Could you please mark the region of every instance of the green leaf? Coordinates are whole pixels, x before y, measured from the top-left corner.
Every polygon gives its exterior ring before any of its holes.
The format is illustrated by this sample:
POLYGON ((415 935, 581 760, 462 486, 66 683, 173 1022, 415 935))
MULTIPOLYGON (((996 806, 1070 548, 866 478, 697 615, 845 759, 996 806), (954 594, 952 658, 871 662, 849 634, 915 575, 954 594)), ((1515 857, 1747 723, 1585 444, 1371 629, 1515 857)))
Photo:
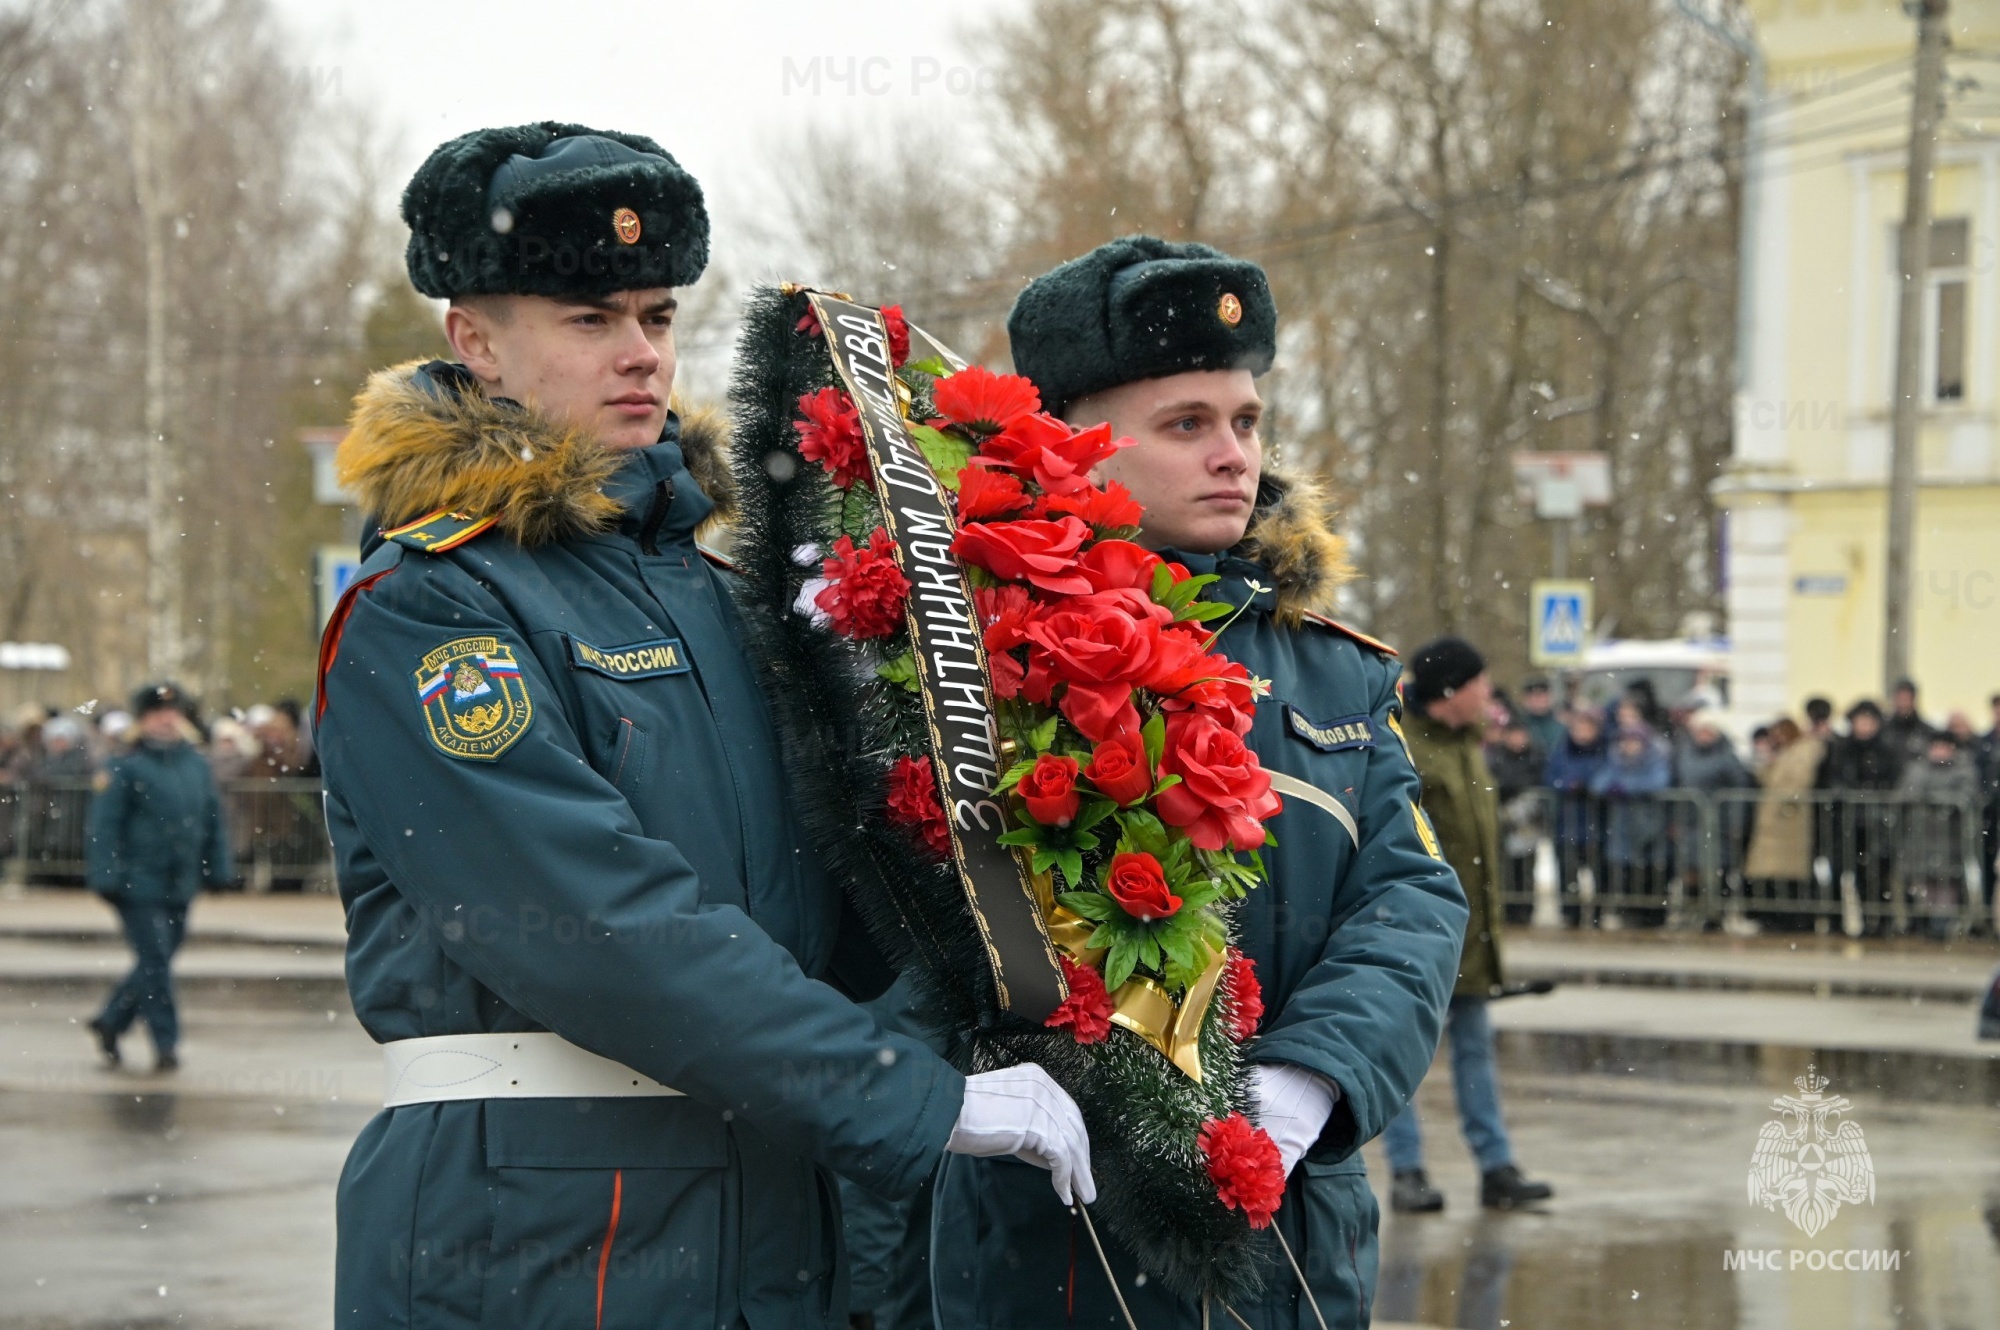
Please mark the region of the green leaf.
POLYGON ((1063 849, 1055 852, 1054 856, 1056 863, 1066 881, 1073 887, 1080 887, 1084 885, 1082 857, 1076 849, 1063 849))
POLYGON ((1075 830, 1083 832, 1098 825, 1117 811, 1117 806, 1114 802, 1104 799, 1090 799, 1083 804, 1073 823, 1075 830))
POLYGON ((1168 774, 1161 779, 1152 792, 1155 797, 1159 794, 1183 782, 1183 777, 1176 774, 1168 774))
POLYGON ((1164 715, 1157 713, 1142 726, 1142 739, 1147 760, 1150 768, 1157 769, 1164 751, 1166 725, 1164 715))
POLYGON ((1139 939, 1135 936, 1128 935, 1119 938, 1106 959, 1103 978, 1107 989, 1114 990, 1129 979, 1138 962, 1139 950, 1139 939))
POLYGON ((875 672, 881 678, 912 692, 918 692, 920 688, 918 671, 913 652, 906 652, 878 666, 875 672))
POLYGON ((1139 963, 1151 969, 1157 970, 1161 968, 1163 959, 1159 929, 1149 929, 1139 936, 1139 963))
POLYGON ((994 790, 994 794, 1001 794, 1011 790, 1034 768, 1036 762, 1030 760, 1017 763, 1004 774, 994 790))
POLYGON ((960 475, 976 451, 975 446, 929 426, 912 424, 909 429, 912 438, 944 486, 952 492, 958 491, 960 475))
POLYGON ((1060 861, 1060 851, 1043 846, 1036 846, 1031 857, 1031 871, 1038 874, 1052 870, 1060 861))
POLYGON ((920 360, 908 362, 902 368, 903 373, 915 372, 935 379, 947 377, 952 371, 948 363, 941 356, 933 356, 920 360))
POLYGON ((1115 901, 1101 892, 1085 890, 1060 893, 1055 899, 1062 905, 1081 917, 1102 923, 1120 913, 1115 901))
POLYGON ((1176 621, 1208 622, 1235 614, 1235 608, 1225 603, 1213 602, 1198 602, 1181 610, 1176 617, 1176 621))
POLYGON ((1007 832, 997 838, 997 843, 1008 846, 1030 846, 1039 845, 1043 837, 1043 829, 1038 826, 1028 825, 1007 832))
POLYGON ((1036 753, 1046 753, 1055 741, 1060 719, 1059 714, 1051 714, 1029 732, 1029 742, 1036 753))

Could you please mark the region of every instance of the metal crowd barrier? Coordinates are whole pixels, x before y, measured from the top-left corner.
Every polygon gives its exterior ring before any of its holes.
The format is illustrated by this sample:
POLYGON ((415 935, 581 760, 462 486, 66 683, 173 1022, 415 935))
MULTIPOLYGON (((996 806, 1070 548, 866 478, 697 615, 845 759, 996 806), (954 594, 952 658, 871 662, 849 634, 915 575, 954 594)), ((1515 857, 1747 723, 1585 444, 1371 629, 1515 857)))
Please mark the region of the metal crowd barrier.
POLYGON ((1976 794, 1953 801, 1898 792, 1825 790, 1796 793, 1670 789, 1632 799, 1535 789, 1514 797, 1502 809, 1503 852, 1502 901, 1509 922, 1582 927, 1703 927, 1841 932, 1850 935, 1921 932, 1942 935, 1989 931, 1996 925, 1988 894, 1994 855, 1983 804, 1976 794))
MULTIPOLYGON (((334 891, 333 864, 319 780, 311 778, 237 779, 220 783, 225 831, 230 839, 238 879, 248 891, 334 891)), ((0 785, 0 875, 8 881, 30 885, 81 886, 85 879, 85 831, 93 790, 87 780, 52 780, 0 785)))

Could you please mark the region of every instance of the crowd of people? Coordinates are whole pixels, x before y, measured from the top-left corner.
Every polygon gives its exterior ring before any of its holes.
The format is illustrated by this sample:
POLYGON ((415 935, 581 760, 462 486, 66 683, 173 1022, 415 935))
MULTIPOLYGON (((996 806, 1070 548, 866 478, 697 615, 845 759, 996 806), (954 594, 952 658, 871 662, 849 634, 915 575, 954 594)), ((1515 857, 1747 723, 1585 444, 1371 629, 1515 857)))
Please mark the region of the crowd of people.
POLYGON ((1963 710, 1936 724, 1924 717, 1914 681, 1900 681, 1885 707, 1873 698, 1856 701, 1839 717, 1826 697, 1809 698, 1799 719, 1784 715, 1754 729, 1745 752, 1730 735, 1712 696, 1701 692, 1664 706, 1643 679, 1603 706, 1560 702, 1549 679, 1530 676, 1513 697, 1497 695, 1485 754, 1506 812, 1512 914, 1525 917, 1538 844, 1554 848, 1566 911, 1574 918, 1596 906, 1626 923, 1660 923, 1710 874, 1728 904, 1720 923, 1733 929, 1803 925, 1841 913, 1919 917, 1936 931, 1951 931, 1973 880, 1990 881, 2000 806, 2000 693, 1991 698, 1992 722, 1982 734, 1963 710))
MULTIPOLYGON (((327 848, 316 800, 288 782, 319 779, 319 762, 300 702, 286 698, 205 718, 192 704, 179 707, 177 725, 184 739, 202 754, 219 789, 236 859, 272 890, 298 890, 326 872, 327 848)), ((0 862, 19 856, 21 879, 45 885, 80 885, 84 879, 84 832, 90 800, 114 762, 141 741, 135 714, 123 707, 94 715, 82 709, 66 711, 36 703, 0 718, 0 862)))

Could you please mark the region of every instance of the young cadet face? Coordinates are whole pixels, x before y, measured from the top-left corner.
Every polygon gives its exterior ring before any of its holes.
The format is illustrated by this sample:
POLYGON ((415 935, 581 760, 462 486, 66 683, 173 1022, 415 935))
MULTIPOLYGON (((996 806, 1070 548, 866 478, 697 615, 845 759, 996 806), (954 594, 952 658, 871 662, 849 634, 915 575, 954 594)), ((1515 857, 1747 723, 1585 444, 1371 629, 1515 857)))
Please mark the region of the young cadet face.
POLYGON ((669 288, 617 292, 603 297, 484 296, 453 302, 446 314, 446 333, 457 355, 493 396, 509 397, 560 421, 595 433, 609 447, 622 450, 645 447, 657 442, 665 422, 676 365, 673 326, 676 303, 669 288))
POLYGON ((1076 401, 1063 413, 1070 424, 1086 427, 1109 421, 1115 436, 1135 439, 1092 473, 1099 484, 1115 480, 1127 487, 1146 512, 1139 543, 1150 548, 1170 547, 1192 553, 1217 553, 1242 540, 1252 516, 1261 465, 1260 421, 1264 407, 1249 370, 1192 371, 1124 384, 1076 401))

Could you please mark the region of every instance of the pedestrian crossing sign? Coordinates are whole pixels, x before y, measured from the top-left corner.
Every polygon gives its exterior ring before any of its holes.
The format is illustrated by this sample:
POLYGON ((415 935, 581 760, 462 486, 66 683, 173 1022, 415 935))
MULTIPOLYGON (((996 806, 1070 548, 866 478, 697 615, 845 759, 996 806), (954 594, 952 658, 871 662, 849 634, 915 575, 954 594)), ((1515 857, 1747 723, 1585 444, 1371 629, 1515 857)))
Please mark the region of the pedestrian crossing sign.
POLYGON ((1592 619, 1592 584, 1586 581, 1536 580, 1531 587, 1531 662, 1538 667, 1574 668, 1581 665, 1592 619))

